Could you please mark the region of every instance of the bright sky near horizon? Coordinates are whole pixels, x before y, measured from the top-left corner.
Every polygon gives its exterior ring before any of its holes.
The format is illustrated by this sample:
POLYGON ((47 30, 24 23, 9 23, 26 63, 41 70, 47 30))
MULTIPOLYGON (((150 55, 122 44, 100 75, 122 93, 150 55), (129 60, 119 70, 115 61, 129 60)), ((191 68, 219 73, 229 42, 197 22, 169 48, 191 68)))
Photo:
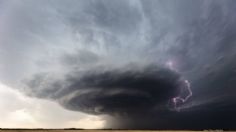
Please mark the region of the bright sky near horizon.
POLYGON ((10 88, 0 83, 0 111, 1 115, 0 122, 0 128, 75 128, 73 127, 80 128, 85 128, 90 129, 103 128, 105 121, 100 117, 91 115, 83 114, 84 113, 70 111, 63 108, 58 104, 54 102, 46 100, 34 98, 27 97, 18 91, 10 88))

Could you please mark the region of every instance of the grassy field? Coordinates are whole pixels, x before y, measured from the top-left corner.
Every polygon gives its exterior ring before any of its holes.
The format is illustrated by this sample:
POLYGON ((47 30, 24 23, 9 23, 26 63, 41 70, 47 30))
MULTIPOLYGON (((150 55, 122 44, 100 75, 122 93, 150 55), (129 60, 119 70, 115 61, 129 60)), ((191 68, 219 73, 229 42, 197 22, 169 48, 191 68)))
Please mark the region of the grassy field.
MULTIPOLYGON (((50 132, 48 131, 53 132, 197 132, 195 131, 186 131, 188 130, 180 131, 168 130, 164 131, 152 130, 76 130, 70 129, 72 130, 67 129, 69 130, 61 129, 0 129, 0 132, 50 132)), ((224 130, 222 130, 204 130, 204 132, 220 132, 224 130)), ((231 132, 233 132, 232 130, 231 132)))

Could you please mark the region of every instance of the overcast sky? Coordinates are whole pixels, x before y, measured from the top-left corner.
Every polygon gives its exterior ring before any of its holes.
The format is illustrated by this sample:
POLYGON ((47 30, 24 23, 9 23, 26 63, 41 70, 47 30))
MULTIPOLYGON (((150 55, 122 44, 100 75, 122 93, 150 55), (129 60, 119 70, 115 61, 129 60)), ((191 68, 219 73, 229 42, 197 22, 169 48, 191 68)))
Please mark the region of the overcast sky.
POLYGON ((235 94, 235 75, 236 64, 234 60, 236 56, 236 17, 235 13, 236 5, 235 0, 181 0, 177 1, 167 0, 47 0, 40 1, 29 0, 0 0, 0 111, 3 115, 0 119, 0 127, 36 127, 51 128, 66 127, 89 128, 102 128, 107 127, 118 128, 173 129, 208 129, 213 128, 236 129, 231 118, 236 109, 235 94), (149 122, 142 122, 144 118, 149 122), (210 125, 204 125, 209 121, 210 125), (219 118, 224 119, 225 123, 219 118))

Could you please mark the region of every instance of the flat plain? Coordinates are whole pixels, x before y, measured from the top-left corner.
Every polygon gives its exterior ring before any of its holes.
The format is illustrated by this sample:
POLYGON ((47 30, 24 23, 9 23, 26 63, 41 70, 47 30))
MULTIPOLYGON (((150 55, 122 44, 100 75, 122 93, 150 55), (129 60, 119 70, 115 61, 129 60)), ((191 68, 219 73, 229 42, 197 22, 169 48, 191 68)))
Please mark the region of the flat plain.
MULTIPOLYGON (((0 132, 201 132, 201 131, 184 130, 176 130, 178 131, 174 130, 85 130, 81 129, 83 130, 77 129, 0 129, 0 132)), ((221 132, 224 130, 205 130, 203 132, 221 132)), ((227 131, 230 132, 236 132, 236 131, 227 131)))

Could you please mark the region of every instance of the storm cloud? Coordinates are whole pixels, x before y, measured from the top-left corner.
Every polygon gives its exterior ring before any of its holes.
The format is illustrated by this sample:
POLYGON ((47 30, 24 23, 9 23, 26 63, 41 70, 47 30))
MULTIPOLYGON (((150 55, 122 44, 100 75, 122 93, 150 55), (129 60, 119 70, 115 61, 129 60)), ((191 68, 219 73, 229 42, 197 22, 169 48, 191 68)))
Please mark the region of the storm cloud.
POLYGON ((76 1, 39 1, 23 0, 19 2, 6 2, 0 3, 4 10, 0 15, 1 20, 0 55, 0 78, 2 82, 20 91, 28 96, 51 100, 56 102, 66 109, 98 115, 111 115, 107 119, 107 127, 116 128, 139 129, 236 129, 234 124, 236 107, 235 94, 236 44, 236 17, 235 13, 236 5, 235 0, 183 0, 179 1, 159 0, 121 0, 117 1, 105 0, 96 1, 92 0, 76 1), (190 82, 193 96, 177 106, 180 110, 173 110, 173 98, 178 97, 184 98, 189 95, 182 91, 185 87, 184 81, 190 82))
POLYGON ((170 103, 171 99, 178 96, 181 87, 180 75, 168 69, 153 67, 155 66, 147 66, 149 67, 139 68, 132 67, 132 69, 123 68, 121 69, 106 70, 97 68, 98 69, 79 73, 72 73, 63 80, 52 82, 51 81, 50 77, 45 80, 46 76, 42 74, 41 77, 35 76, 35 78, 27 83, 30 89, 39 89, 44 88, 46 83, 47 89, 39 91, 29 91, 35 96, 46 98, 50 98, 55 100, 62 104, 65 108, 77 111, 81 111, 86 112, 92 114, 109 114, 113 115, 134 114, 140 114, 142 111, 145 112, 162 109, 163 110, 168 108, 167 104, 170 103))

